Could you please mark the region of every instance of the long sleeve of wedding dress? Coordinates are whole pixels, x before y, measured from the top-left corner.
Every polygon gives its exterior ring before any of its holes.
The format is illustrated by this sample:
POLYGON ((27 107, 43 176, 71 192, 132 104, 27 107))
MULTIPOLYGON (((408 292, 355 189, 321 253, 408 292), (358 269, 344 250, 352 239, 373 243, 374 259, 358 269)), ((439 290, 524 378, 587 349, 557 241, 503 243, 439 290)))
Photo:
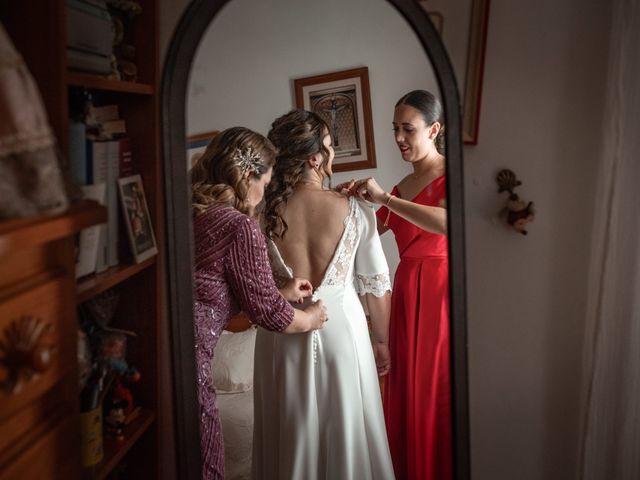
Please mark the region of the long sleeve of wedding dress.
POLYGON ((359 295, 363 295, 369 293, 379 297, 383 295, 391 289, 389 271, 387 262, 376 226, 376 219, 375 212, 372 206, 361 204, 362 218, 362 229, 360 243, 355 256, 355 273, 354 277, 356 290, 359 295))

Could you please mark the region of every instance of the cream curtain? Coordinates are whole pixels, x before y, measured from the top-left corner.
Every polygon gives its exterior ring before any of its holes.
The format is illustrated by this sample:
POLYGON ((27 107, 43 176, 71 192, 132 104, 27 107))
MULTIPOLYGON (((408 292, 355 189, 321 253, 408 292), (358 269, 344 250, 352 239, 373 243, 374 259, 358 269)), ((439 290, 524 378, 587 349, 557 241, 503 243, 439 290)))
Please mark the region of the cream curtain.
POLYGON ((599 182, 596 192, 596 206, 589 290, 589 303, 584 358, 583 414, 579 478, 586 480, 640 480, 640 148, 640 3, 636 0, 613 0, 608 75, 605 112, 602 131, 597 129, 598 119, 594 119, 589 135, 602 133, 604 146, 599 182))
POLYGON ((46 112, 37 86, 25 63, 13 44, 2 24, 0 24, 0 219, 29 216, 41 213, 57 213, 66 209, 69 203, 61 169, 58 161, 56 141, 49 125, 46 112))

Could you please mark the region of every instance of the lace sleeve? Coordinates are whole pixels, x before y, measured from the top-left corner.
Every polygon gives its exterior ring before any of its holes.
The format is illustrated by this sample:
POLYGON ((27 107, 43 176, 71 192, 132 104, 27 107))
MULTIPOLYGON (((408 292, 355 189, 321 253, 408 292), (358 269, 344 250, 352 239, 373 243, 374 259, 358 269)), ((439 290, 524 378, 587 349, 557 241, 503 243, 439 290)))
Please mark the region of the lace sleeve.
POLYGON ((368 275, 360 274, 356 274, 355 281, 356 283, 355 288, 359 295, 363 295, 369 293, 377 297, 383 296, 386 292, 391 290, 391 287, 389 273, 385 273, 368 275))
POLYGON ((267 238, 267 246, 269 262, 272 270, 274 281, 278 289, 285 287, 288 282, 293 278, 293 273, 289 267, 285 265, 273 240, 267 238))
POLYGON ((378 297, 383 295, 391 289, 388 265, 386 259, 376 227, 376 217, 372 207, 365 204, 359 203, 360 210, 359 221, 359 228, 362 232, 356 253, 354 279, 356 291, 361 295, 370 293, 378 297))

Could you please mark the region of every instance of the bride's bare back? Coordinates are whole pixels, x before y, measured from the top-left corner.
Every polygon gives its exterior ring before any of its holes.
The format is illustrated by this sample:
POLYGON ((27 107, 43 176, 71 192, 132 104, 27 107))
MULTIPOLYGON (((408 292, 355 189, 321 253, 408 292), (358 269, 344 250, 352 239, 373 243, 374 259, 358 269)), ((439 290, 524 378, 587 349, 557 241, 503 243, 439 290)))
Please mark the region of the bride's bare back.
POLYGON ((283 239, 277 239, 275 243, 286 265, 293 270, 294 276, 308 279, 315 289, 320 286, 326 270, 333 257, 344 230, 344 221, 349 213, 349 200, 340 194, 329 190, 312 189, 302 186, 297 188, 288 201, 282 216, 288 225, 288 229, 283 239))

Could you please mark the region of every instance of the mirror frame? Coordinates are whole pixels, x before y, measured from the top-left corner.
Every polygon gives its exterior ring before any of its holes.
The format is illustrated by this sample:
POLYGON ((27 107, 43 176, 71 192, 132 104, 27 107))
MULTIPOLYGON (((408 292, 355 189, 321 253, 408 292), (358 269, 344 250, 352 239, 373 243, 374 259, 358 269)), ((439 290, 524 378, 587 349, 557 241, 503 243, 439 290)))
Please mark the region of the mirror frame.
MULTIPOLYGON (((201 476, 200 442, 193 316, 193 266, 191 202, 190 188, 186 166, 186 105, 189 76, 193 60, 202 38, 221 8, 231 0, 192 0, 185 10, 175 30, 164 60, 161 89, 161 113, 164 174, 167 293, 171 341, 177 478, 199 480, 201 476)), ((456 232, 448 236, 449 260, 450 315, 454 476, 455 480, 468 480, 470 475, 469 420, 468 393, 465 253, 463 165, 462 148, 462 117, 459 93, 453 69, 441 39, 426 13, 415 0, 387 0, 407 22, 415 33, 432 64, 438 84, 445 113, 446 125, 448 232, 456 232)))

